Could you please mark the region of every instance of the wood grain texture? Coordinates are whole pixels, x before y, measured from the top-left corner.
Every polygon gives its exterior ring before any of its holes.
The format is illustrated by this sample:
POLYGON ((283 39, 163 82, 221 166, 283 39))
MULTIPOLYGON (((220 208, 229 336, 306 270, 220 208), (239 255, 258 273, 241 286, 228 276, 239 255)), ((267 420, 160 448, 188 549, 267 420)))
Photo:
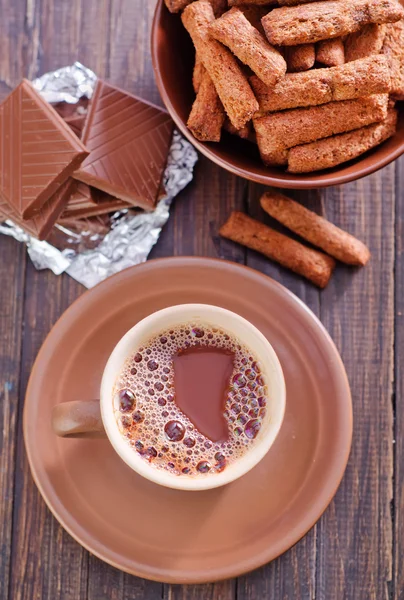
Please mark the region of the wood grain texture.
MULTIPOLYGON (((315 526, 303 540, 291 549, 288 553, 262 568, 239 579, 237 591, 237 600, 254 600, 260 598, 271 598, 308 600, 314 598, 315 589, 317 530, 315 526)), ((262 256, 248 250, 246 260, 247 265, 267 274, 288 288, 306 303, 318 317, 320 309, 320 292, 313 286, 307 283, 300 277, 289 272, 262 256)), ((249 184, 249 189, 247 211, 251 216, 289 235, 288 231, 267 215, 260 206, 259 199, 266 188, 253 184, 249 184)), ((321 214, 322 210, 321 195, 314 191, 310 192, 296 193, 284 190, 289 196, 299 200, 309 208, 321 214)))
POLYGON ((364 240, 373 254, 368 268, 356 270, 340 266, 329 286, 321 296, 321 319, 337 345, 346 368, 352 391, 354 416, 354 431, 352 451, 346 473, 336 497, 318 525, 318 549, 316 594, 318 598, 353 598, 357 600, 387 600, 390 596, 392 572, 392 525, 390 509, 393 472, 392 437, 393 417, 392 405, 394 320, 394 210, 395 196, 394 166, 356 183, 325 191, 326 218, 364 240))
POLYGON ((21 337, 23 325, 22 315, 24 284, 25 258, 25 251, 22 246, 16 247, 16 243, 11 239, 0 235, 0 277, 2 284, 0 288, 0 491, 0 599, 9 600, 9 578, 11 563, 12 520, 15 492, 15 451, 17 432, 17 409, 20 390, 21 356, 21 337))
MULTIPOLYGON (((241 210, 274 226, 274 222, 260 209, 258 200, 263 188, 237 179, 202 157, 195 168, 195 179, 175 200, 171 217, 150 256, 191 255, 213 256, 247 264, 275 278, 301 298, 321 319, 336 342, 346 366, 353 393, 354 411, 354 442, 347 472, 334 501, 316 526, 288 553, 264 567, 237 580, 208 585, 176 586, 153 583, 122 573, 89 555, 59 525, 47 509, 32 480, 23 447, 21 421, 25 388, 35 356, 50 328, 65 309, 84 289, 67 276, 57 277, 48 272, 37 272, 26 258, 23 246, 0 235, 0 538, 0 600, 18 600, 338 600, 401 600, 404 596, 404 418, 403 398, 404 306, 403 238, 404 232, 404 159, 363 181, 320 192, 286 192, 369 244, 374 257, 363 271, 339 266, 328 288, 322 292, 277 265, 218 236, 218 229, 232 210, 241 210)), ((78 60, 101 76, 149 100, 162 104, 154 82, 149 47, 149 33, 155 0, 72 0, 68 3, 57 0, 0 0, 2 49, 0 56, 0 96, 5 94, 24 76, 31 77, 78 60)))
POLYGON ((393 578, 391 591, 392 597, 401 600, 404 596, 404 457, 404 271, 403 266, 404 262, 404 157, 395 164, 395 181, 397 193, 396 204, 395 240, 396 244, 395 254, 395 383, 393 401, 393 407, 395 414, 395 419, 393 431, 394 477, 393 500, 391 504, 391 511, 393 522, 393 550, 394 554, 393 571, 393 578))

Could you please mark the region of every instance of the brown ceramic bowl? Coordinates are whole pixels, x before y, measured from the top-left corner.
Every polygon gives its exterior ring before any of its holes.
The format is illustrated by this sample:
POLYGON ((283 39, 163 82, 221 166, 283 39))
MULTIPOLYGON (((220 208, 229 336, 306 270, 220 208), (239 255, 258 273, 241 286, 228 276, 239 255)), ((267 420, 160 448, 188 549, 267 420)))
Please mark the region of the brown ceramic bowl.
POLYGON ((158 0, 153 22, 151 43, 153 64, 158 87, 163 100, 171 116, 180 130, 200 152, 222 167, 235 174, 250 180, 270 186, 302 189, 324 187, 346 183, 368 175, 387 165, 404 153, 404 109, 400 108, 400 118, 398 130, 395 136, 377 148, 358 159, 340 167, 317 173, 300 175, 289 174, 278 168, 267 167, 261 162, 257 148, 254 144, 224 133, 220 143, 203 143, 196 140, 187 128, 186 124, 194 98, 192 86, 192 72, 194 60, 194 47, 187 32, 182 25, 179 15, 170 14, 162 0, 158 0))

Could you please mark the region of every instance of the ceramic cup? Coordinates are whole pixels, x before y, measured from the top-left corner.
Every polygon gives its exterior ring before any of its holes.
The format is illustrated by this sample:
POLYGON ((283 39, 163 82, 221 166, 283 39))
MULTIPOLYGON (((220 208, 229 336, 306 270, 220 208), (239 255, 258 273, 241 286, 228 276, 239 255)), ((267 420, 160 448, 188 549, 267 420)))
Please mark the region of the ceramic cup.
POLYGON ((63 437, 98 437, 106 435, 116 452, 127 465, 140 475, 158 484, 177 489, 188 490, 204 490, 225 485, 246 474, 266 455, 277 437, 284 417, 286 398, 285 383, 281 366, 276 354, 269 342, 257 328, 244 318, 228 310, 215 306, 200 304, 186 304, 166 308, 154 313, 140 321, 122 337, 113 350, 103 372, 99 401, 74 401, 57 405, 52 412, 52 425, 56 434, 63 437), (265 378, 268 391, 267 413, 259 433, 250 449, 240 458, 220 473, 211 473, 201 476, 179 476, 157 468, 149 463, 130 447, 118 428, 113 408, 113 393, 116 380, 127 358, 131 356, 136 348, 143 345, 160 331, 186 323, 191 321, 220 328, 232 334, 253 351, 260 363, 262 372, 265 378))

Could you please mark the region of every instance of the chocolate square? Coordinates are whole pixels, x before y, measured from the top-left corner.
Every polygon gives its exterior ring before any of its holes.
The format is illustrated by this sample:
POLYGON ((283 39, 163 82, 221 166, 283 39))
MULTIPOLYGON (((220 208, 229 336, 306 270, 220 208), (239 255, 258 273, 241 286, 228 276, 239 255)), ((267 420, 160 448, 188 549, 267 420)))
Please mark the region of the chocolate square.
POLYGON ((23 80, 19 86, 7 97, 0 107, 0 133, 1 137, 0 152, 1 169, 0 174, 0 194, 3 204, 5 201, 19 218, 29 219, 35 216, 49 199, 55 194, 73 171, 77 169, 88 153, 82 143, 58 114, 38 93, 28 81, 23 80))
POLYGON ((119 199, 149 210, 154 208, 167 159, 173 131, 173 123, 167 112, 111 85, 99 80, 96 87, 90 106, 82 137, 82 141, 89 150, 90 154, 73 176, 79 180, 106 192, 119 199))

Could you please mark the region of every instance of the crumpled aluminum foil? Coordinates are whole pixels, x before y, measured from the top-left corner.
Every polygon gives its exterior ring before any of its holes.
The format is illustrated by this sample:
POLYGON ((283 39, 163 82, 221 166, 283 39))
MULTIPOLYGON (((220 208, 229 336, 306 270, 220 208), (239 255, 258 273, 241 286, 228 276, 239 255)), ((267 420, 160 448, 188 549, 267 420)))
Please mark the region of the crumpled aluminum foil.
MULTIPOLYGON (((170 205, 175 196, 193 179, 193 167, 197 161, 197 154, 193 146, 175 130, 163 179, 167 196, 160 200, 155 210, 149 213, 138 210, 126 210, 115 213, 111 218, 109 231, 104 235, 84 231, 77 233, 57 225, 62 241, 57 248, 50 243, 37 240, 8 220, 0 225, 0 234, 8 235, 25 244, 32 262, 37 269, 51 269, 56 275, 66 272, 89 289, 109 276, 131 266, 144 262, 159 237, 162 228, 169 218, 170 205)), ((54 103, 62 101, 74 104, 83 96, 91 97, 97 77, 91 70, 76 62, 75 64, 44 75, 33 82, 34 86, 47 101, 54 103)))

